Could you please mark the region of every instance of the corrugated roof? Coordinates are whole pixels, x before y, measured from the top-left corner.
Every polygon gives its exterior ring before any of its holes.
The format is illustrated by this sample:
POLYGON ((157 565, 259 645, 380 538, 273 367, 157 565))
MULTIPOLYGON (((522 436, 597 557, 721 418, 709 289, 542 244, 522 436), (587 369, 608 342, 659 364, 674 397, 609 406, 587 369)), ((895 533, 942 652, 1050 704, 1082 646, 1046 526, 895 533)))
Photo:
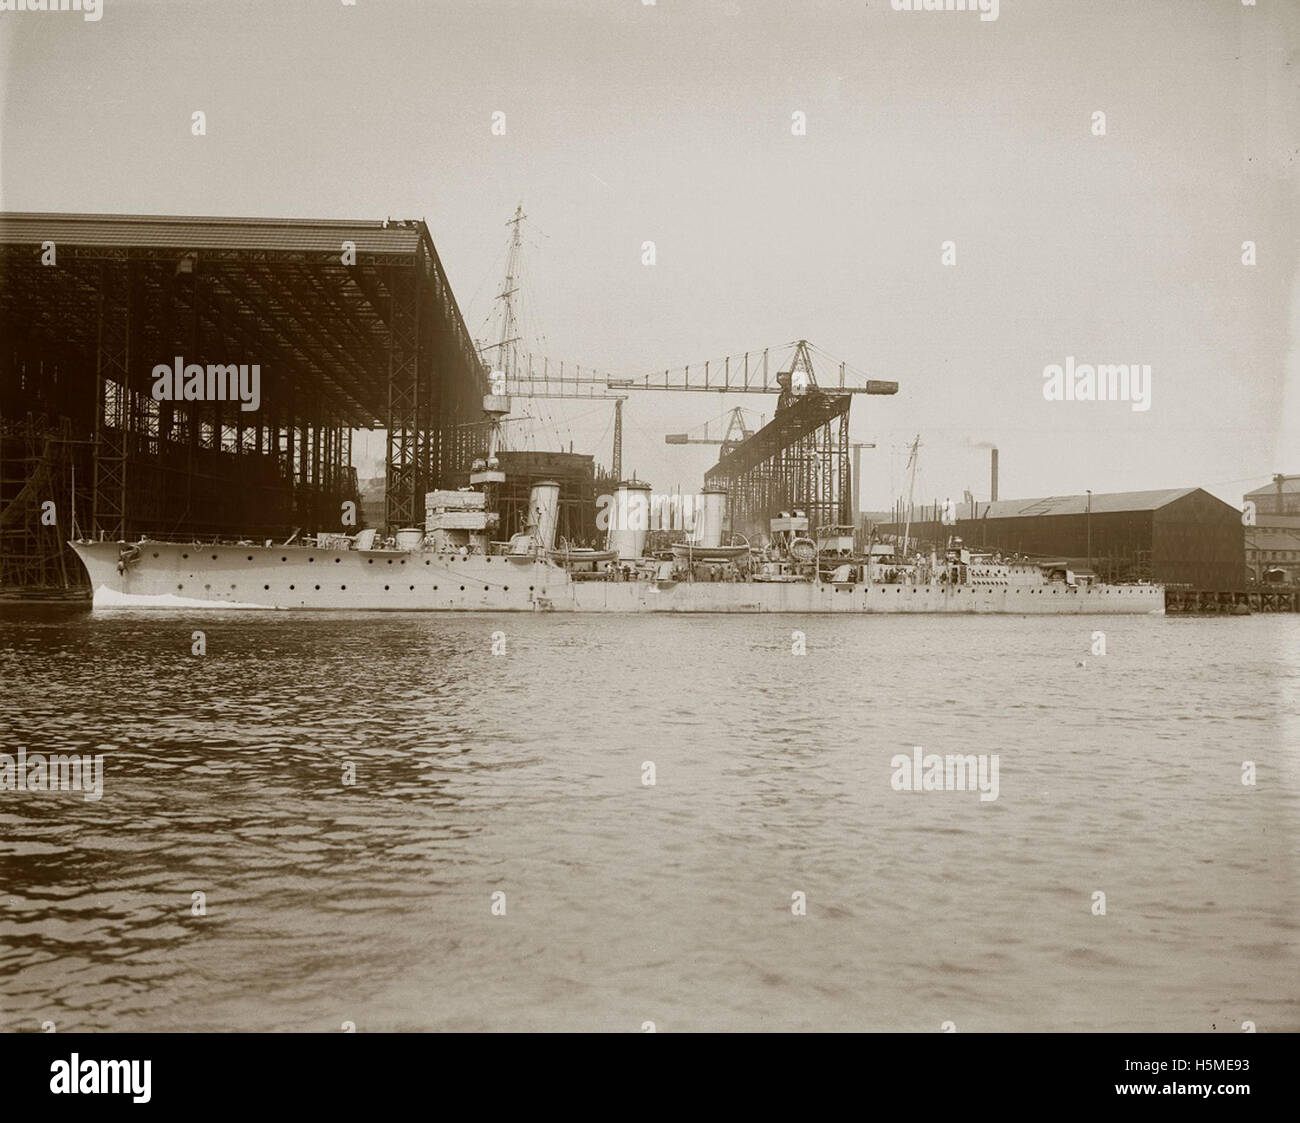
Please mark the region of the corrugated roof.
MULTIPOLYGON (((1294 494, 1300 491, 1300 475, 1283 476, 1282 489, 1284 493, 1294 494)), ((1246 493, 1246 497, 1264 497, 1277 494, 1277 484, 1272 482, 1266 485, 1246 493)))
POLYGON ((0 244, 37 246, 48 239, 59 245, 110 247, 152 246, 183 249, 264 249, 268 250, 339 252, 343 240, 353 241, 361 253, 405 255, 418 251, 422 221, 413 220, 351 220, 318 220, 215 217, 106 215, 0 212, 0 244))
POLYGON ((1094 513, 1155 510, 1194 492, 1197 488, 1188 488, 1112 493, 1093 493, 1090 502, 1087 494, 1045 497, 1033 499, 1002 500, 976 504, 976 518, 1005 518, 1082 514, 1090 509, 1094 513))

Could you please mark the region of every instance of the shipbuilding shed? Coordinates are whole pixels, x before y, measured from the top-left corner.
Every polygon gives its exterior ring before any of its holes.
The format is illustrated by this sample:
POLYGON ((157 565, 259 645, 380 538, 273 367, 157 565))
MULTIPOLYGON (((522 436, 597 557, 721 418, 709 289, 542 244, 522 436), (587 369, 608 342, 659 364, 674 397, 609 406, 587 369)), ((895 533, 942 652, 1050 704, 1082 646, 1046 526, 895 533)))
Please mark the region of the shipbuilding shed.
MULTIPOLYGON (((1168 585, 1185 585, 1198 590, 1233 590, 1245 588, 1244 535, 1241 511, 1199 488, 1190 488, 1058 496, 978 502, 959 512, 956 524, 949 526, 930 518, 913 523, 909 533, 913 539, 943 544, 951 534, 974 546, 1023 555, 1066 557, 1089 565, 1106 581, 1150 580, 1168 585)), ((903 527, 889 523, 876 526, 876 534, 901 534, 903 527)))
POLYGON ((61 545, 74 531, 94 537, 276 535, 292 530, 338 530, 344 501, 358 499, 350 448, 353 429, 386 429, 386 526, 423 525, 423 494, 481 454, 486 435, 481 405, 487 379, 427 227, 422 220, 332 220, 0 213, 0 585, 47 585, 70 565, 61 545), (257 404, 212 395, 200 400, 158 400, 154 370, 160 364, 258 370, 257 404), (42 523, 40 500, 53 499, 59 525, 42 523))

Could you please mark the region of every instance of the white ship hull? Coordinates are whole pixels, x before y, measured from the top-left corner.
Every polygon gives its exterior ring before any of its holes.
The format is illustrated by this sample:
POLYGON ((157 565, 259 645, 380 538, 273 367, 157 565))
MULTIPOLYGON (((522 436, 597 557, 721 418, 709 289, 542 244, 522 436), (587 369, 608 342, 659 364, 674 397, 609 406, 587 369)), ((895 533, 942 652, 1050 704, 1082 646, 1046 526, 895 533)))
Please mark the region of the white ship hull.
POLYGON ((1017 615, 1164 614, 1164 589, 1157 585, 1106 585, 1078 587, 1062 583, 982 585, 793 582, 575 581, 563 567, 541 560, 475 555, 465 557, 421 551, 319 549, 307 546, 196 545, 192 544, 85 542, 72 544, 90 575, 96 608, 448 611, 499 612, 868 613, 1012 614, 1017 615))

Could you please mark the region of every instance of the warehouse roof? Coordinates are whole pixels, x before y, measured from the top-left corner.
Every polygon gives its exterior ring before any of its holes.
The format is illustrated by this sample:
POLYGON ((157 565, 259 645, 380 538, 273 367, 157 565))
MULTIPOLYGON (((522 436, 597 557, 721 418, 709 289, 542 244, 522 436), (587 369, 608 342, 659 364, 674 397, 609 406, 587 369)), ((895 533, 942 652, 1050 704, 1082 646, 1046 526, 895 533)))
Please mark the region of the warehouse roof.
POLYGON ((149 394, 153 367, 182 357, 196 363, 257 363, 262 374, 262 404, 272 417, 332 416, 357 429, 397 424, 414 428, 427 401, 479 403, 482 365, 423 220, 336 220, 0 212, 0 335, 26 339, 38 351, 59 356, 65 367, 96 372, 102 353, 97 297, 103 295, 109 377, 149 394), (122 341, 130 307, 130 348, 122 341), (43 244, 54 243, 47 265, 43 244), (425 382, 417 394, 407 380, 425 382))
POLYGON ((1192 486, 1187 488, 1111 493, 1093 493, 1090 498, 1085 494, 1026 499, 1003 500, 976 504, 976 518, 1007 518, 1082 514, 1089 510, 1094 513, 1133 512, 1155 510, 1198 490, 1192 486))
MULTIPOLYGON (((1281 490, 1285 493, 1293 494, 1300 491, 1300 475, 1283 476, 1281 490)), ((1277 493, 1277 484, 1272 482, 1246 493, 1246 497, 1266 497, 1277 493)))
POLYGON ((343 241, 352 241, 360 254, 409 255, 419 250, 421 223, 415 220, 321 220, 174 216, 145 216, 12 212, 0 213, 0 244, 37 246, 48 240, 59 246, 129 247, 144 246, 180 249, 225 249, 287 251, 313 251, 340 255, 343 241))

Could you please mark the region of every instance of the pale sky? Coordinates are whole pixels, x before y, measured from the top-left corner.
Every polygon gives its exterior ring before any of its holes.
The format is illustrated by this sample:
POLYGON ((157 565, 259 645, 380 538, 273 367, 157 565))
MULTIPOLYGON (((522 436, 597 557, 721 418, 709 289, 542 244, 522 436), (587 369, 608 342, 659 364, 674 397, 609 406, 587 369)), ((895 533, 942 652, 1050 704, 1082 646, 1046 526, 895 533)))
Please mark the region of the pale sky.
MULTIPOLYGON (((900 382, 898 396, 854 401, 852 437, 880 445, 864 455, 864 507, 885 508, 903 486, 904 443, 921 434, 917 500, 988 493, 987 441, 1001 447, 1001 497, 1200 485, 1232 502, 1277 471, 1300 472, 1300 282, 1297 277, 1297 170, 1300 166, 1300 3, 1295 0, 1002 0, 995 22, 964 12, 894 12, 887 0, 357 0, 106 1, 100 21, 76 13, 0 12, 0 208, 14 210, 329 218, 424 217, 472 330, 485 330, 516 202, 526 208, 530 319, 551 358, 631 375, 806 338, 871 375, 900 382), (1152 404, 1044 401, 1043 368, 1070 356, 1078 362, 1151 364, 1152 404), (190 135, 193 110, 206 112, 207 136, 190 135), (491 135, 492 112, 506 113, 506 136, 491 135), (1243 241, 1256 243, 1257 265, 1242 265, 1243 241), (642 265, 642 242, 655 242, 657 264, 642 265), (806 114, 806 136, 791 135, 794 112, 806 114), (943 242, 955 242, 956 265, 941 264, 943 242), (1093 135, 1094 112, 1105 112, 1105 136, 1093 135)), ((771 419, 775 398, 636 394, 626 407, 624 465, 659 488, 697 488, 717 449, 664 446, 663 433, 694 429, 739 403, 771 419)), ((548 402, 556 433, 608 464, 612 407, 548 402)))

